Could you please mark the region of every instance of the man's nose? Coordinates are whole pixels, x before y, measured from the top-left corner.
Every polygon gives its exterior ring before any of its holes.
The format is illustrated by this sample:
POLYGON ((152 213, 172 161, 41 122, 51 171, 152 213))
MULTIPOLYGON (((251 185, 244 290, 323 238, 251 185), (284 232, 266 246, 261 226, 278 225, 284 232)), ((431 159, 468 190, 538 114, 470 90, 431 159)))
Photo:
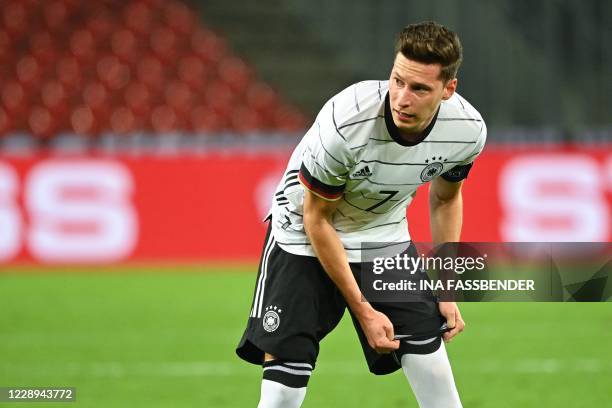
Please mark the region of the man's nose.
POLYGON ((402 107, 407 107, 411 106, 412 102, 412 94, 409 89, 401 89, 398 95, 398 105, 402 107))

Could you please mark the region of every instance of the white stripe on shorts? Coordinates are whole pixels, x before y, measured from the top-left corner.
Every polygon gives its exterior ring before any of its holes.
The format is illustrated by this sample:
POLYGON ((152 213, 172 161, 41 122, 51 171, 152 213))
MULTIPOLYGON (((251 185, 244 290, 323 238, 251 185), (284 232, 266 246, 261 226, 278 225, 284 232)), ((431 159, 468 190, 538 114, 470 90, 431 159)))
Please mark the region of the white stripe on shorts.
POLYGON ((421 345, 428 344, 432 342, 438 338, 436 337, 434 337, 429 339, 423 340, 418 340, 420 341, 414 340, 404 340, 406 343, 414 345, 421 345))
POLYGON ((274 248, 275 242, 274 238, 272 238, 272 244, 264 261, 265 265, 263 269, 264 276, 263 277, 263 282, 260 295, 259 304, 257 312, 257 318, 261 318, 263 303, 265 288, 266 281, 268 268, 268 262, 270 254, 273 248, 274 248))
POLYGON ((253 317, 261 317, 261 304, 263 301, 263 288, 265 285, 265 280, 269 255, 274 244, 274 238, 271 232, 268 241, 264 250, 261 269, 261 273, 258 280, 256 292, 252 310, 250 316, 253 317))

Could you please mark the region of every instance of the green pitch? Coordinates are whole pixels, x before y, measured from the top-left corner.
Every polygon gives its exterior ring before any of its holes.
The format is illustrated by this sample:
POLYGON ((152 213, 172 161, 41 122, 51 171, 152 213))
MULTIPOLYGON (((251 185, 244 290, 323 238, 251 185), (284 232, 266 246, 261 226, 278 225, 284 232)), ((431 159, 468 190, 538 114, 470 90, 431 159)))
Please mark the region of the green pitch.
MULTIPOLYGON (((53 407, 255 407, 259 391, 260 369, 239 360, 233 352, 247 318, 254 285, 254 268, 158 267, 70 272, 41 270, 0 273, 0 387, 71 386, 77 388, 77 403, 37 405, 53 407)), ((608 407, 612 372, 612 308, 610 303, 589 304, 482 303, 461 305, 468 330, 448 346, 458 387, 465 407, 608 407)), ((319 362, 311 380, 304 407, 417 407, 402 372, 378 378, 368 373, 349 319, 346 314, 341 324, 323 343, 319 362)), ((0 407, 25 405, 0 403, 0 407)))

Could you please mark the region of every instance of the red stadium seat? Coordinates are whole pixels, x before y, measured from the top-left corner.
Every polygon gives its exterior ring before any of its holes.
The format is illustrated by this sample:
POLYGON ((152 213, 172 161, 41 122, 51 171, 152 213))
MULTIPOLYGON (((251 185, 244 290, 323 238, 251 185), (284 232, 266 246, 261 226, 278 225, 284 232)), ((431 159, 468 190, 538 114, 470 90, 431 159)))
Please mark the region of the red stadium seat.
POLYGON ((104 126, 105 120, 109 117, 112 106, 111 105, 111 96, 108 90, 101 83, 93 82, 86 86, 83 92, 83 100, 94 116, 97 124, 104 126))
POLYGON ((70 48, 73 54, 78 60, 81 63, 86 63, 93 60, 95 56, 95 44, 93 35, 90 31, 86 30, 78 30, 71 34, 70 41, 70 48))
POLYGON ((263 123, 262 119, 257 112, 245 106, 241 106, 231 112, 231 127, 240 133, 247 133, 263 129, 262 128, 263 123))
POLYGON ((129 82, 131 77, 131 73, 128 65, 124 64, 114 55, 107 55, 99 60, 96 67, 99 79, 110 89, 113 90, 118 90, 124 88, 129 82))
POLYGON ((244 93, 251 81, 251 73, 244 61, 236 57, 232 56, 225 58, 219 62, 218 71, 218 77, 231 87, 234 92, 239 93, 244 93))
POLYGON ((78 61, 75 57, 71 56, 65 56, 57 61, 56 66, 56 76, 58 79, 67 90, 71 91, 76 89, 80 85, 81 81, 81 69, 78 61))
POLYGON ((150 46, 153 51, 162 61, 169 62, 174 58, 177 52, 177 42, 175 33, 167 27, 158 27, 151 33, 150 46))
POLYGON ((250 86, 246 93, 246 101, 251 108, 256 110, 263 115, 270 115, 278 105, 278 97, 275 91, 268 85, 261 83, 257 83, 250 86))
POLYGON ((92 110, 87 106, 82 105, 77 107, 72 111, 70 119, 71 126, 73 131, 78 134, 85 136, 94 134, 96 130, 96 122, 92 110))
POLYGON ((136 118, 133 112, 129 108, 124 106, 119 107, 114 109, 110 117, 110 128, 114 133, 125 134, 138 130, 136 118))
POLYGON ((203 62, 196 56, 190 55, 179 60, 178 67, 178 74, 179 78, 193 88, 197 89, 202 87, 206 80, 207 71, 203 62))
POLYGON ((4 28, 11 38, 15 40, 21 36, 27 29, 28 24, 26 7, 22 4, 16 2, 12 2, 3 7, 2 19, 4 28))
POLYGON ((56 114, 65 111, 67 108, 67 95, 65 90, 63 86, 60 82, 56 81, 51 81, 46 83, 45 83, 41 89, 41 98, 45 107, 49 109, 52 113, 56 114))
POLYGON ((44 20, 49 31, 54 32, 60 31, 66 25, 66 21, 68 16, 68 9, 65 3, 61 1, 54 1, 49 3, 44 6, 43 14, 44 20))
POLYGON ((111 39, 111 50, 122 62, 131 64, 138 56, 137 49, 137 41, 133 32, 127 29, 122 29, 113 33, 111 39))
POLYGON ((205 98, 208 105, 219 115, 223 118, 227 118, 234 106, 235 97, 231 88, 227 84, 220 82, 216 82, 207 87, 205 98))
POLYGON ((127 5, 123 12, 123 21, 128 28, 138 35, 143 36, 149 34, 152 21, 152 13, 150 7, 144 2, 134 2, 127 5))
POLYGON ((185 4, 175 1, 169 1, 164 5, 163 14, 166 22, 170 28, 180 35, 186 35, 190 34, 195 26, 195 18, 192 12, 185 4))
POLYGON ((148 114, 151 106, 151 94, 149 90, 146 86, 141 83, 137 82, 133 82, 125 88, 124 95, 124 100, 127 106, 131 110, 140 115, 148 114))
POLYGON ((4 85, 2 91, 2 101, 5 108, 9 115, 16 117, 20 115, 25 111, 27 103, 26 93, 22 85, 15 81, 10 81, 4 85))
POLYGON ((209 107, 201 105, 194 108, 191 113, 191 126, 194 132, 217 132, 223 130, 226 126, 226 121, 222 118, 209 107))
POLYGON ((180 81, 173 81, 169 83, 165 90, 165 99, 167 104, 172 107, 175 111, 180 112, 186 112, 189 108, 191 104, 193 99, 193 95, 188 86, 184 83, 180 81))
POLYGON ((156 57, 152 56, 147 56, 142 59, 138 64, 137 69, 137 74, 138 78, 141 82, 147 86, 152 89, 160 89, 163 84, 164 76, 164 71, 161 62, 156 57))
POLYGON ((18 80, 27 88, 30 89, 34 88, 38 83, 41 78, 42 74, 42 68, 38 61, 31 55, 26 55, 18 60, 16 67, 16 72, 18 80))
POLYGON ((204 62, 209 64, 216 63, 222 59, 227 53, 227 46, 223 40, 210 31, 206 30, 197 30, 192 34, 191 41, 191 47, 194 53, 200 57, 204 62))
POLYGON ((99 9, 94 8, 90 12, 93 17, 88 21, 87 25, 87 29, 91 32, 96 43, 100 43, 108 37, 112 33, 115 28, 116 23, 105 9, 99 9))
POLYGON ((169 132, 173 131, 177 129, 178 122, 178 118, 176 114, 172 108, 166 105, 161 105, 154 108, 151 114, 151 123, 152 129, 156 132, 162 133, 169 132))
POLYGON ((94 111, 102 109, 107 103, 109 97, 108 92, 104 85, 98 82, 93 82, 86 86, 83 92, 83 101, 94 111))
POLYGON ((28 123, 29 127, 33 134, 41 138, 46 138, 51 137, 54 133, 56 129, 57 123, 54 119, 53 115, 46 108, 39 106, 34 106, 31 110, 28 119, 28 123))
POLYGON ((32 54, 41 64, 46 65, 56 60, 57 56, 56 47, 53 39, 50 33, 46 31, 42 31, 31 36, 30 41, 30 46, 32 54))
MULTIPOLYGON (((4 31, 0 29, 0 64, 8 64, 13 58, 13 54, 12 43, 8 34, 4 31)), ((7 66, 3 67, 6 68, 7 66)))

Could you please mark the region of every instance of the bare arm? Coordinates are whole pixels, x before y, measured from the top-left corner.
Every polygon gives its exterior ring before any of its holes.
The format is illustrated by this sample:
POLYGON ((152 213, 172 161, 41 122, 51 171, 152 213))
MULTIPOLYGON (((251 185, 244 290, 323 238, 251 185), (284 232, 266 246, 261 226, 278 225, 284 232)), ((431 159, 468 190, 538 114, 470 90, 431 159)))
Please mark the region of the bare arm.
POLYGON ((399 348, 399 341, 393 341, 393 326, 387 317, 374 309, 368 302, 362 301, 362 293, 351 271, 346 253, 331 220, 339 202, 322 199, 305 188, 304 205, 304 227, 307 235, 320 262, 327 273, 342 293, 348 305, 360 323, 371 347, 380 352, 387 352, 399 348))
POLYGON ((456 182, 449 182, 440 177, 436 177, 431 183, 429 192, 430 226, 433 242, 439 244, 446 242, 458 242, 460 238, 462 223, 462 201, 461 188, 464 181, 456 182))
MULTIPOLYGON (((445 180, 441 177, 437 177, 431 182, 429 194, 430 220, 430 226, 433 242, 439 244, 446 242, 458 242, 460 238, 462 223, 462 201, 461 188, 464 181, 456 182, 450 182, 445 180)), ((455 302, 440 302, 439 307, 441 314, 446 318, 448 327, 453 329, 444 334, 444 341, 448 342, 465 328, 465 323, 455 302)))

